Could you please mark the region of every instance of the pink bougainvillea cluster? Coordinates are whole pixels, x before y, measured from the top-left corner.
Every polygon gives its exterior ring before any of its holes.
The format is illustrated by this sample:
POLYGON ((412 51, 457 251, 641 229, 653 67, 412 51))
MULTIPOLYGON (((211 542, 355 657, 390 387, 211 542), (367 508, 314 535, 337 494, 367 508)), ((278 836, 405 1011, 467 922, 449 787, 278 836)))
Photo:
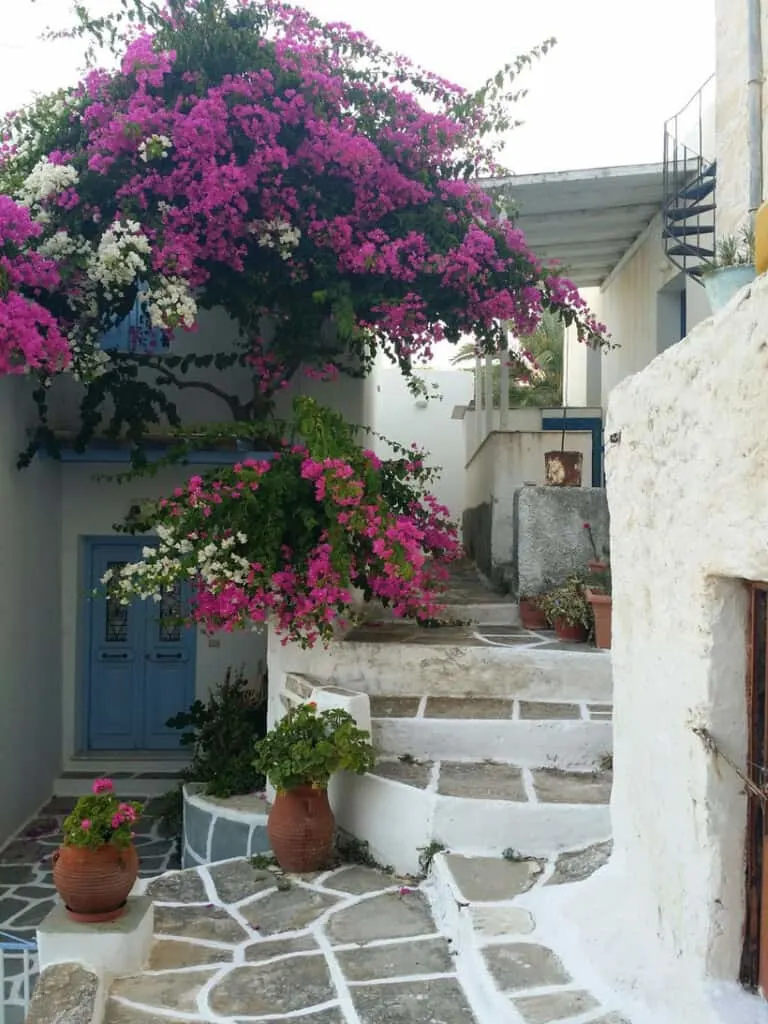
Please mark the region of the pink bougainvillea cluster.
MULTIPOLYGON (((554 308, 575 325, 583 341, 604 344, 604 327, 594 321, 573 284, 543 267, 511 220, 499 219, 490 194, 474 176, 494 168, 482 143, 489 113, 466 92, 382 50, 344 25, 324 25, 302 10, 266 0, 245 0, 231 7, 209 0, 162 10, 138 3, 157 16, 125 42, 118 71, 92 71, 74 92, 46 108, 46 131, 39 131, 41 118, 16 117, 8 136, 0 182, 33 214, 39 225, 24 241, 49 253, 67 289, 49 304, 59 326, 38 319, 39 331, 20 331, 11 345, 7 331, 0 340, 2 363, 61 369, 63 333, 82 352, 114 314, 131 307, 139 279, 153 324, 168 331, 195 326, 199 305, 222 304, 252 333, 261 316, 275 325, 273 364, 290 376, 301 363, 314 362, 313 344, 331 322, 340 349, 369 357, 378 343, 403 365, 430 352, 435 341, 470 334, 494 351, 508 323, 521 336, 534 331, 545 308, 554 308)), ((10 293, 42 287, 42 282, 10 281, 10 293)), ((334 364, 328 352, 318 352, 319 365, 334 364)), ((6 214, 0 237, 12 240, 6 214)))
POLYGON ((395 615, 423 621, 440 616, 440 594, 447 575, 447 564, 459 554, 456 528, 445 509, 425 490, 430 478, 420 451, 401 452, 397 458, 386 462, 352 442, 352 433, 337 436, 338 456, 313 455, 327 437, 329 418, 308 399, 298 399, 304 414, 309 410, 314 416, 315 433, 299 443, 285 443, 270 461, 249 459, 205 476, 195 475, 170 498, 161 500, 152 520, 161 540, 156 548, 146 550, 144 559, 103 580, 119 600, 154 597, 173 582, 191 580, 196 588, 191 617, 209 629, 229 630, 269 621, 283 637, 309 645, 332 636, 334 624, 350 612, 355 586, 393 609, 395 615))
POLYGON ((59 286, 59 275, 55 265, 28 245, 42 233, 42 227, 33 221, 28 210, 18 205, 7 196, 0 195, 0 375, 26 372, 29 368, 48 367, 65 368, 70 358, 69 347, 54 316, 36 299, 59 286))

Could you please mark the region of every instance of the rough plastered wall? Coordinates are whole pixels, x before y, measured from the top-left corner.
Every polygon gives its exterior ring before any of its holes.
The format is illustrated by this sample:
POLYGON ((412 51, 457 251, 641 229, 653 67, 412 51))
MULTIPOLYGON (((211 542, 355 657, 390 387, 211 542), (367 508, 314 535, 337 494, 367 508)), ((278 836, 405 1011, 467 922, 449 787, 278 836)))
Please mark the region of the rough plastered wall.
MULTIPOLYGON (((465 481, 466 495, 462 527, 463 542, 469 555, 489 578, 498 583, 503 582, 513 568, 517 533, 516 516, 516 492, 526 484, 543 485, 545 476, 545 453, 559 450, 561 437, 558 432, 540 431, 495 431, 488 435, 467 465, 465 481)), ((585 431, 569 431, 566 438, 566 450, 581 452, 583 458, 582 479, 584 487, 591 487, 592 434, 585 431)))
MULTIPOLYGON (((747 2, 735 3, 731 0, 716 0, 716 30, 717 34, 716 67, 717 98, 716 105, 717 173, 716 199, 718 236, 735 233, 743 224, 748 212, 747 80, 747 2)), ((763 28, 764 42, 768 24, 765 20, 768 14, 766 9, 763 28)))
MULTIPOLYGON (((747 123, 748 113, 748 88, 747 3, 730 0, 716 0, 717 59, 716 64, 717 88, 716 119, 717 133, 717 235, 736 233, 746 221, 749 212, 748 145, 747 123)), ((763 199, 767 196, 766 185, 768 178, 768 90, 764 85, 762 102, 763 116, 763 199)), ((762 0, 761 25, 764 77, 768 64, 768 2, 762 0)))
POLYGON ((568 909, 569 920, 581 920, 581 950, 592 966, 647 1009, 628 1014, 634 1024, 755 1024, 768 1020, 768 1004, 747 996, 737 985, 744 913, 744 845, 746 805, 743 787, 733 770, 707 752, 692 728, 705 726, 736 765, 745 766, 747 729, 745 691, 747 598, 742 579, 768 580, 768 277, 763 278, 636 376, 622 383, 611 396, 607 429, 607 469, 613 573, 614 782, 612 805, 615 851, 609 867, 577 890, 568 909))
POLYGON ((25 378, 0 378, 0 600, 0 815, 0 844, 47 800, 61 765, 60 559, 59 554, 60 509, 59 490, 60 466, 50 463, 38 463, 23 473, 16 470, 16 457, 23 443, 30 384, 25 378))

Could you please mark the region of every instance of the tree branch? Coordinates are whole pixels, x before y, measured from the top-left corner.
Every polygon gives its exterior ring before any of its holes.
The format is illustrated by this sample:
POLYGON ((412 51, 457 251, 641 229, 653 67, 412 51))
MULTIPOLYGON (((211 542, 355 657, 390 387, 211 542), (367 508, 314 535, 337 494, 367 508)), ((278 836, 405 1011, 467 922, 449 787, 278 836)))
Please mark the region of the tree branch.
POLYGON ((248 413, 249 404, 243 404, 237 396, 226 392, 211 382, 197 379, 187 380, 181 378, 164 365, 161 358, 156 356, 134 356, 124 357, 161 375, 158 383, 170 384, 180 390, 195 388, 214 395, 228 406, 235 421, 241 421, 249 418, 248 413))

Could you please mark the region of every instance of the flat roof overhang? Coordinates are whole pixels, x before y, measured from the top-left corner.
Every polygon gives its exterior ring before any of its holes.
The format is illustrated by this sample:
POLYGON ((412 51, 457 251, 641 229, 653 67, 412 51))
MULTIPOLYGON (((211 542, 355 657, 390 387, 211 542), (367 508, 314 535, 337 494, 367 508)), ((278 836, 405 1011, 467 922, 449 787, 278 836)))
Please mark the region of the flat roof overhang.
POLYGON ((484 182, 485 187, 493 191, 501 190, 516 206, 515 223, 524 233, 529 246, 538 257, 546 262, 557 260, 561 271, 579 287, 594 287, 602 284, 630 247, 646 229, 663 204, 663 164, 643 164, 512 176, 484 182))

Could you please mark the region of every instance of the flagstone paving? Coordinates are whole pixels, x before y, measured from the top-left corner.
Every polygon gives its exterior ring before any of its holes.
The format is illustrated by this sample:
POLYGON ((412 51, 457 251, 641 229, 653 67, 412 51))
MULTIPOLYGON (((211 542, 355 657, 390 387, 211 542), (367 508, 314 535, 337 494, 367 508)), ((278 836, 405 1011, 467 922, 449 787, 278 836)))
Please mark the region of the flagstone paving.
POLYGON ((595 847, 576 855, 562 855, 547 861, 508 861, 492 858, 445 857, 478 932, 480 953, 495 984, 496 1009, 475 1005, 477 978, 468 986, 467 964, 449 936, 438 930, 430 901, 435 882, 416 886, 372 868, 350 865, 310 876, 288 876, 239 860, 177 872, 149 881, 146 890, 155 903, 155 940, 147 971, 112 983, 103 1024, 209 1024, 218 1020, 288 1022, 295 1024, 570 1024, 630 1024, 577 984, 554 950, 536 940, 534 920, 523 908, 511 905, 516 898, 560 872, 564 883, 574 863, 581 878, 605 862, 605 849, 595 847))

